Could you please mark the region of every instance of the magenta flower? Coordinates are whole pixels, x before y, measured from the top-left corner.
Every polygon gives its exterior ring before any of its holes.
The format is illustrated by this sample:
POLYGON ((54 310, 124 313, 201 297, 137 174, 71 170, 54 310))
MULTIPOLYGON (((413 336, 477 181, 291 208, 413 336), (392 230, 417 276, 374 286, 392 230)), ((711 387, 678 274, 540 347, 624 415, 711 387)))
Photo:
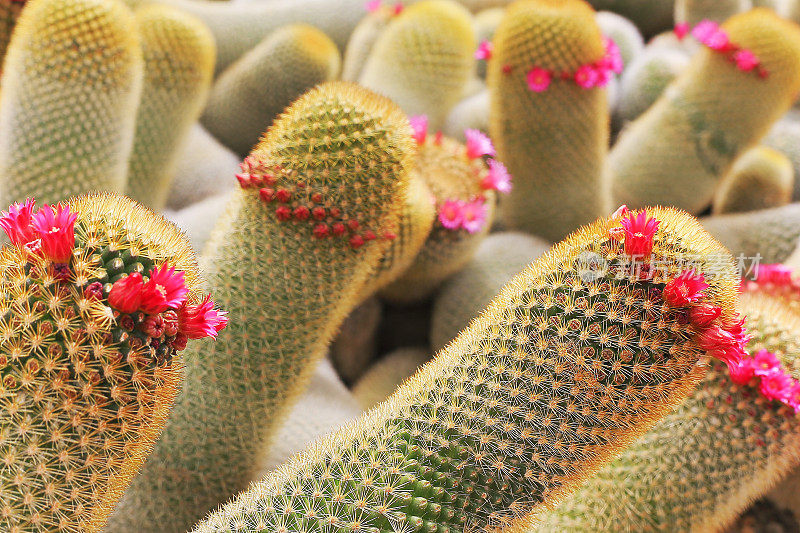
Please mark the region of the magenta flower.
POLYGON ((721 308, 717 306, 706 304, 693 306, 689 313, 690 322, 698 328, 708 328, 715 320, 721 316, 721 308))
POLYGON ((484 199, 480 198, 463 204, 461 209, 462 217, 462 227, 471 234, 479 232, 485 225, 488 213, 488 210, 484 199))
POLYGON ((489 60, 492 56, 493 46, 491 42, 487 40, 483 40, 479 45, 474 55, 475 59, 480 60, 489 60))
POLYGON ((719 26, 716 22, 708 20, 703 20, 695 26, 691 33, 693 37, 701 43, 706 44, 714 34, 720 30, 719 26))
POLYGON ((468 129, 464 132, 466 140, 467 156, 471 159, 475 159, 484 156, 495 156, 495 149, 489 137, 482 132, 476 129, 468 129))
POLYGON ((652 251, 654 236, 658 228, 660 223, 657 219, 648 217, 646 211, 642 211, 637 215, 630 214, 627 218, 623 218, 621 222, 624 230, 625 241, 624 245, 626 254, 632 257, 644 258, 649 257, 652 251))
POLYGON ((739 385, 746 385, 755 376, 752 361, 752 359, 745 359, 733 364, 729 367, 729 373, 732 381, 739 385))
POLYGON ((68 263, 72 255, 75 241, 74 227, 77 217, 77 213, 70 213, 69 207, 59 204, 55 208, 47 204, 32 216, 31 222, 41 241, 41 250, 45 257, 56 263, 68 263))
POLYGON ((662 293, 665 300, 670 306, 677 307, 683 307, 698 300, 704 295, 704 290, 710 286, 704 282, 703 274, 697 275, 693 269, 682 273, 678 276, 666 284, 662 293))
POLYGON ((148 281, 144 285, 141 292, 142 296, 140 308, 143 312, 150 314, 160 313, 169 309, 178 309, 185 301, 189 291, 185 284, 185 275, 183 271, 178 271, 164 263, 161 267, 155 269, 150 272, 148 281))
POLYGON ((761 62, 751 50, 743 49, 736 52, 733 57, 738 68, 743 71, 749 71, 757 67, 761 62))
POLYGON ((143 282, 142 276, 138 272, 134 272, 119 279, 113 284, 108 296, 109 305, 123 313, 132 313, 138 310, 141 303, 143 282))
POLYGON ((727 33, 720 29, 707 38, 704 43, 713 50, 718 51, 726 51, 730 45, 730 41, 727 33))
POLYGON ((198 339, 206 337, 216 338, 219 332, 228 325, 227 312, 214 309, 214 303, 209 296, 206 296, 202 303, 196 306, 192 305, 183 305, 178 311, 178 315, 179 331, 190 339, 198 339))
POLYGON ((426 140, 428 128, 428 119, 426 115, 417 115, 409 117, 409 122, 412 128, 413 132, 412 136, 418 145, 423 144, 426 140))
POLYGON ((757 275, 755 281, 759 283, 768 283, 778 285, 784 285, 789 284, 793 281, 791 277, 793 270, 792 268, 782 264, 777 263, 775 264, 764 264, 758 266, 757 275))
POLYGON ((22 246, 36 239, 35 231, 31 224, 35 200, 31 198, 27 198, 23 204, 14 203, 9 207, 8 211, 3 211, 0 220, 0 225, 14 245, 22 246))
POLYGON ((545 69, 539 67, 535 67, 528 72, 526 78, 527 84, 530 90, 534 92, 543 92, 549 87, 552 81, 552 73, 545 69))
POLYGON ((370 0, 365 3, 365 9, 369 12, 374 12, 380 9, 382 2, 381 0, 370 0))
POLYGON ((624 67, 623 59, 618 45, 611 38, 605 38, 606 53, 602 61, 603 66, 617 74, 621 73, 624 67))
POLYGON ((760 349, 753 358, 752 362, 754 374, 760 376, 765 375, 779 368, 781 364, 776 355, 764 349, 760 349))
POLYGON ((782 368, 779 367, 759 376, 761 380, 759 388, 760 393, 766 398, 772 400, 776 400, 784 402, 789 400, 794 384, 794 382, 790 376, 786 374, 782 368))
POLYGON ((457 200, 447 200, 440 205, 438 218, 443 227, 447 229, 454 230, 458 229, 462 226, 463 218, 462 208, 463 204, 457 200))
POLYGON ((677 24, 674 28, 674 32, 678 40, 683 40, 689 32, 689 24, 685 22, 677 24))
POLYGON ((482 189, 487 190, 496 190, 503 193, 507 193, 511 191, 512 187, 512 178, 504 164, 494 159, 489 159, 488 162, 489 170, 487 175, 481 182, 482 189))
POLYGON ((597 69, 592 65, 583 65, 577 69, 574 75, 574 82, 583 88, 588 89, 595 88, 600 80, 597 69))

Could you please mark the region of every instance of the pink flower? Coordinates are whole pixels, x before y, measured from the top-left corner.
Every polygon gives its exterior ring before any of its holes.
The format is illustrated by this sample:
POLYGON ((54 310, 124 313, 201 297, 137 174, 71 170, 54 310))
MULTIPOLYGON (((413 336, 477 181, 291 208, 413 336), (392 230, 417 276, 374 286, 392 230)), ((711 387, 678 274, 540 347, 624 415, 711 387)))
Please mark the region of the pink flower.
POLYGON ((759 265, 756 274, 755 280, 759 283, 768 283, 778 285, 782 285, 791 284, 792 280, 791 277, 793 270, 792 268, 782 264, 777 263, 775 264, 767 264, 759 265))
POLYGON ((710 286, 704 282, 704 278, 703 274, 697 275, 693 269, 692 269, 682 273, 678 276, 666 284, 662 293, 665 300, 670 306, 677 307, 683 307, 691 303, 698 301, 703 295, 705 289, 710 286))
POLYGON ((487 218, 488 210, 484 199, 480 198, 463 204, 461 209, 462 217, 462 227, 468 232, 472 234, 481 230, 484 226, 487 218))
POLYGON ((455 230, 461 227, 463 222, 462 203, 457 200, 447 200, 440 205, 438 218, 443 227, 451 230, 455 230))
POLYGON ((595 69, 597 77, 595 84, 595 87, 607 87, 611 81, 612 77, 611 70, 603 68, 595 69))
POLYGON ((616 209, 614 213, 612 213, 611 218, 614 220, 618 220, 628 215, 629 211, 628 206, 624 204, 622 205, 616 209))
POLYGON ((577 69, 574 75, 574 82, 583 88, 588 89, 595 87, 600 79, 598 72, 594 66, 590 65, 583 65, 577 69))
POLYGON ((698 328, 708 328, 721 314, 721 309, 720 307, 707 304, 701 304, 703 305, 694 306, 689 313, 690 322, 698 328))
POLYGON ((508 193, 512 190, 511 176, 508 172, 504 164, 494 159, 489 159, 488 162, 489 170, 487 175, 481 182, 481 187, 485 190, 496 190, 503 193, 508 193))
POLYGON ((487 40, 483 40, 479 45, 474 55, 475 59, 480 60, 489 60, 492 56, 493 46, 491 42, 487 40))
POLYGON ((646 211, 642 211, 637 215, 630 214, 628 218, 623 218, 621 222, 624 230, 625 238, 625 253, 632 257, 646 258, 651 254, 653 245, 654 236, 661 222, 655 219, 647 217, 646 211))
POLYGON ((716 33, 719 31, 719 26, 716 22, 708 20, 703 20, 695 26, 691 33, 695 39, 704 44, 716 33))
POLYGON ((176 272, 174 267, 169 267, 165 262, 161 267, 153 270, 149 273, 149 279, 142 289, 142 297, 140 309, 147 314, 158 314, 170 308, 174 309, 179 307, 185 302, 188 290, 185 284, 185 273, 181 271, 176 272))
POLYGON ((726 51, 730 45, 730 41, 727 33, 720 29, 708 37, 704 43, 713 50, 718 51, 726 51))
POLYGON ((624 67, 623 59, 618 45, 611 38, 605 38, 606 53, 602 61, 602 65, 615 73, 620 74, 624 67))
POLYGON ((683 40, 689 32, 689 24, 685 22, 677 24, 674 28, 674 32, 678 40, 683 40))
POLYGON ((409 117, 409 122, 412 128, 413 132, 412 136, 418 145, 423 144, 426 140, 428 128, 428 119, 426 115, 417 115, 409 117))
POLYGON ((551 72, 543 68, 535 67, 528 72, 526 78, 527 84, 530 90, 534 92, 543 92, 549 87, 552 81, 552 76, 551 72))
POLYGON ((779 368, 781 364, 776 355, 764 349, 760 349, 756 354, 752 360, 754 374, 760 376, 765 375, 779 368))
POLYGON ((761 381, 759 386, 759 390, 762 395, 768 399, 782 401, 788 401, 794 385, 794 382, 790 376, 786 374, 782 368, 778 367, 764 374, 760 375, 761 381))
POLYGON ((190 339, 198 339, 206 337, 216 338, 219 331, 226 327, 228 321, 227 312, 221 311, 214 309, 214 302, 207 295, 202 303, 197 306, 185 304, 178 311, 179 331, 190 339))
POLYGON ((747 355, 744 351, 742 343, 738 342, 736 335, 718 326, 713 326, 702 332, 699 336, 697 341, 699 346, 706 351, 712 356, 725 362, 729 369, 736 367, 747 355))
POLYGON ((41 240, 41 249, 45 257, 56 263, 68 263, 72 255, 75 241, 74 228, 78 213, 70 213, 68 207, 58 204, 55 209, 49 205, 43 206, 32 218, 32 225, 41 240))
POLYGON ((370 0, 365 3, 365 9, 369 12, 374 12, 380 9, 382 2, 381 0, 370 0))
POLYGON ((392 13, 396 16, 402 13, 404 9, 404 4, 403 6, 402 2, 397 2, 393 7, 392 13))
POLYGON ((468 129, 464 132, 466 140, 467 156, 471 159, 475 159, 485 155, 490 156, 495 156, 495 150, 489 137, 482 132, 476 129, 468 129))
POLYGON ((140 305, 142 296, 141 292, 143 285, 143 280, 141 274, 134 272, 116 281, 113 285, 108 296, 109 305, 113 308, 123 313, 132 313, 138 309, 140 305))
POLYGON ((747 385, 754 375, 753 368, 751 359, 745 359, 733 364, 729 367, 729 373, 732 381, 739 385, 747 385))
POLYGON ((788 394, 788 397, 785 402, 788 406, 792 407, 796 413, 800 412, 800 384, 797 380, 793 380, 793 384, 788 394))
POLYGON ((743 49, 736 52, 733 57, 738 68, 743 71, 750 71, 759 65, 760 61, 752 51, 745 49, 743 49))
POLYGON ((7 212, 3 211, 0 220, 0 225, 14 245, 22 246, 36 239, 34 229, 31 225, 31 221, 35 202, 33 198, 27 198, 23 204, 15 203, 10 206, 7 212))

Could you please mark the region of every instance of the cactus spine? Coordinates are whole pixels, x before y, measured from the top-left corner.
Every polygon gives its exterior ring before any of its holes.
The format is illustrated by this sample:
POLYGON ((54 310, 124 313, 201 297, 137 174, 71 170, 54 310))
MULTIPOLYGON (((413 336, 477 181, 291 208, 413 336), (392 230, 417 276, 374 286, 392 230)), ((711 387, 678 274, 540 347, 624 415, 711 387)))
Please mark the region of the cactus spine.
POLYGON ((718 183, 738 156, 767 133, 772 123, 788 109, 800 88, 800 28, 765 9, 755 9, 731 18, 722 26, 722 31, 736 47, 753 52, 759 63, 759 67, 744 71, 731 62, 733 55, 705 48, 696 55, 692 62, 650 109, 627 127, 612 150, 608 162, 615 202, 638 207, 655 201, 679 207, 695 213, 709 206, 718 183))
POLYGON ((347 314, 355 307, 360 290, 387 247, 384 231, 396 224, 413 159, 413 144, 407 119, 390 101, 352 84, 339 82, 322 84, 301 97, 273 124, 252 154, 243 162, 242 185, 219 221, 203 257, 211 288, 230 314, 230 325, 214 345, 186 352, 186 388, 176 401, 175 413, 150 458, 112 518, 112 531, 183 532, 212 508, 246 487, 259 471, 260 458, 292 402, 307 383, 311 372, 347 314))
POLYGON ((578 273, 588 252, 613 263, 620 253, 636 253, 640 239, 629 233, 625 252, 609 236, 619 221, 606 219, 581 229, 512 280, 469 328, 386 401, 356 422, 316 444, 213 514, 196 528, 196 532, 355 530, 385 533, 393 531, 472 531, 519 530, 645 431, 684 398, 705 372, 698 364, 704 353, 685 321, 677 317, 687 311, 666 306, 654 290, 682 268, 678 256, 695 258, 698 271, 708 276, 707 303, 724 309, 725 323, 732 319, 737 297, 733 264, 728 254, 683 213, 659 208, 646 213, 661 222, 653 239, 652 262, 668 273, 654 281, 631 281, 613 269, 578 273))
POLYGON ((215 58, 215 46, 212 35, 202 22, 178 10, 165 6, 148 6, 137 10, 136 17, 141 37, 144 62, 144 84, 136 122, 134 145, 129 164, 126 195, 156 210, 161 210, 166 203, 180 150, 202 110, 210 87, 215 58))
POLYGON ((501 201, 498 217, 507 229, 518 229, 554 241, 562 239, 567 233, 609 211, 603 167, 609 140, 609 115, 606 91, 601 88, 584 88, 570 81, 558 80, 541 92, 531 91, 526 78, 534 67, 558 73, 574 72, 582 65, 601 60, 604 54, 603 39, 591 8, 581 0, 524 0, 509 6, 494 38, 494 54, 488 65, 488 81, 491 97, 490 132, 497 145, 498 155, 515 178, 515 190, 501 201))
MULTIPOLYGON (((99 532, 116 502, 145 459, 166 422, 172 402, 181 385, 181 358, 175 354, 186 345, 182 306, 172 298, 174 285, 168 284, 170 304, 150 298, 123 310, 112 297, 120 280, 149 277, 144 289, 157 282, 153 270, 167 264, 183 273, 178 278, 182 300, 197 301, 199 282, 194 254, 176 227, 124 197, 95 194, 70 200, 68 209, 58 206, 58 213, 32 242, 29 221, 55 209, 47 205, 31 218, 32 203, 15 207, 21 232, 0 253, 0 333, 3 348, 0 352, 0 405, 0 451, 5 461, 0 477, 0 529, 10 533, 48 531, 71 532, 99 532), (56 260, 53 246, 45 246, 49 236, 61 241, 56 260)), ((1 223, 6 231, 12 216, 5 212, 1 223)))
POLYGON ((784 154, 765 146, 757 146, 748 150, 739 157, 715 193, 713 204, 713 214, 753 211, 786 205, 791 201, 794 184, 794 173, 791 161, 784 154))
POLYGON ((137 105, 142 82, 142 55, 134 17, 118 0, 30 0, 20 18, 5 60, 2 92, 0 96, 0 173, 3 205, 35 195, 40 201, 53 203, 74 195, 96 190, 124 191, 128 159, 132 147, 137 105))
POLYGON ((278 114, 299 96, 318 84, 335 79, 338 75, 341 65, 340 53, 331 39, 319 30, 307 25, 290 25, 277 30, 223 72, 215 83, 201 122, 217 139, 240 155, 249 153, 278 114))
MULTIPOLYGON (((749 384, 738 385, 732 381, 725 366, 713 362, 708 373, 691 397, 619 457, 605 467, 544 519, 537 532, 652 531, 723 531, 754 500, 760 497, 800 462, 800 419, 791 408, 763 396, 755 379, 749 384)), ((747 330, 754 338, 747 346, 753 356, 762 349, 772 352, 795 379, 800 376, 800 316, 790 311, 779 301, 762 294, 744 294, 741 300, 742 313, 747 315, 747 330)))

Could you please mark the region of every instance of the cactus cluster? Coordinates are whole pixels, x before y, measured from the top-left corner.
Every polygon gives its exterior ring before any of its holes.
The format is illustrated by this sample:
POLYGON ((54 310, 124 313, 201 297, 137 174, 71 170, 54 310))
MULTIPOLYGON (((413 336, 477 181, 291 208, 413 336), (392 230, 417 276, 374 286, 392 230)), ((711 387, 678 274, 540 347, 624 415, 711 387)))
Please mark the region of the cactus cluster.
POLYGON ((783 206, 791 201, 794 185, 794 170, 791 161, 783 153, 768 147, 760 145, 748 150, 738 158, 715 192, 712 210, 716 214, 753 211, 783 206))

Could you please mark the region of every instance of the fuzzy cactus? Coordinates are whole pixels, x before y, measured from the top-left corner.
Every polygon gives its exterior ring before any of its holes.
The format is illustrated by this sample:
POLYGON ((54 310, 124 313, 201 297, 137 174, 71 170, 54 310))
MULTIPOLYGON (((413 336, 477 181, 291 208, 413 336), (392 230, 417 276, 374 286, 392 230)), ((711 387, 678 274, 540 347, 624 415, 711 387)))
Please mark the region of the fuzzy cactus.
POLYGON ((93 190, 123 191, 135 127, 137 105, 142 84, 143 65, 137 27, 133 16, 119 0, 30 0, 18 22, 4 63, 3 84, 0 102, 0 206, 35 195, 40 201, 55 202, 93 190))
POLYGON ((612 192, 615 202, 637 207, 655 202, 676 206, 697 213, 709 206, 716 186, 737 157, 767 133, 770 127, 791 105, 800 88, 800 28, 764 8, 733 16, 721 28, 709 22, 696 26, 693 33, 706 46, 694 58, 692 62, 651 108, 625 129, 610 154, 608 164, 612 181, 612 192))
POLYGON ((603 10, 615 12, 633 21, 642 33, 646 36, 654 35, 671 27, 673 23, 673 12, 674 0, 587 0, 597 10, 603 10))
POLYGON ((421 249, 409 266, 396 280, 380 291, 381 296, 394 302, 407 303, 424 299, 448 277, 462 268, 470 259, 478 246, 488 233, 493 220, 497 191, 510 191, 510 178, 501 163, 494 160, 485 161, 483 156, 494 154, 489 138, 477 131, 468 132, 467 144, 463 144, 441 135, 428 135, 424 127, 417 125, 418 152, 415 170, 424 180, 435 198, 437 218, 421 249))
POLYGON ((664 46, 654 47, 649 46, 628 65, 621 78, 619 104, 616 111, 615 118, 624 123, 636 119, 655 103, 670 83, 691 63, 691 56, 682 50, 664 46))
POLYGON ((234 191, 229 191, 218 195, 210 196, 178 211, 164 211, 164 216, 175 224, 184 232, 192 247, 198 254, 202 253, 209 240, 219 218, 231 202, 234 191))
POLYGON ((700 220, 705 229, 736 256, 743 256, 747 261, 759 257, 760 261, 767 263, 783 263, 798 247, 800 236, 800 203, 793 203, 785 206, 744 213, 735 213, 705 217, 700 220))
POLYGON ((564 237, 567 233, 609 211, 609 205, 604 177, 604 163, 609 143, 609 116, 607 96, 592 64, 604 59, 604 42, 593 11, 583 0, 524 0, 511 5, 495 35, 493 55, 489 63, 488 80, 491 97, 490 132, 497 145, 498 155, 515 178, 515 191, 501 200, 498 217, 507 229, 517 229, 555 241, 564 237))
POLYGON ((718 214, 753 211, 786 205, 790 203, 794 186, 794 174, 791 161, 783 154, 771 148, 759 145, 746 151, 742 156, 737 159, 715 193, 712 213, 718 214))
POLYGON ((344 53, 341 78, 346 81, 356 82, 359 78, 368 57, 376 42, 388 26, 391 20, 403 11, 389 5, 377 5, 375 9, 369 11, 354 29, 347 43, 344 53))
POLYGON ((472 129, 488 133, 489 127, 490 96, 488 89, 465 98, 455 105, 449 114, 442 129, 443 133, 461 142, 466 141, 465 131, 472 129))
POLYGON ((166 203, 180 151, 193 125, 199 117, 208 95, 215 62, 215 46, 212 35, 202 22, 174 8, 154 5, 141 8, 136 13, 144 59, 144 84, 137 116, 133 150, 130 159, 126 195, 156 210, 162 210, 166 203))
POLYGON ((741 299, 741 312, 746 315, 747 332, 754 337, 746 347, 750 355, 747 374, 742 377, 730 375, 724 365, 712 361, 708 374, 689 398, 619 457, 606 466, 552 512, 546 515, 536 532, 569 532, 621 531, 654 532, 724 531, 753 500, 760 497, 800 462, 800 420, 793 407, 785 404, 800 400, 800 385, 791 386, 791 380, 800 378, 800 316, 789 310, 779 301, 762 294, 744 294, 741 299), (783 393, 783 388, 789 389, 790 398, 785 402, 775 398, 783 393))
POLYGON ((318 29, 307 25, 298 24, 280 28, 224 71, 215 83, 201 121, 206 129, 225 145, 241 155, 247 154, 258 142, 260 136, 286 107, 299 96, 317 84, 335 79, 339 74, 341 63, 340 53, 333 41, 318 29))
POLYGON ((457 336, 460 331, 468 326, 470 322, 493 298, 510 279, 543 254, 550 248, 550 244, 536 237, 520 233, 508 232, 491 234, 479 247, 469 264, 445 283, 434 301, 430 330, 431 346, 436 351, 442 349, 457 336))
POLYGON ((249 484, 259 471, 259 459, 270 441, 345 317, 357 303, 357 295, 389 244, 385 230, 396 223, 413 160, 413 141, 406 116, 390 101, 350 83, 332 82, 318 86, 301 97, 275 121, 253 153, 245 160, 239 179, 242 185, 219 221, 203 258, 213 292, 230 312, 230 326, 213 346, 186 352, 186 387, 176 400, 175 413, 145 467, 129 489, 111 521, 111 531, 183 532, 212 508, 249 484))
POLYGON ((200 532, 361 530, 376 532, 407 531, 519 531, 682 401, 704 374, 705 346, 714 335, 729 336, 732 342, 714 351, 733 365, 742 352, 735 312, 737 283, 732 258, 685 213, 659 208, 622 218, 603 219, 576 232, 509 282, 470 327, 382 404, 350 426, 322 440, 212 514, 194 530, 200 532), (697 305, 721 313, 715 324, 686 318, 697 305), (705 274, 707 285, 683 272, 687 256, 693 259, 696 275, 705 274), (676 297, 688 281, 692 303, 676 297), (631 257, 644 259, 634 269, 631 257))
POLYGON ((165 424, 175 396, 181 385, 181 352, 188 340, 216 334, 225 324, 225 316, 213 310, 213 301, 197 305, 199 280, 193 251, 175 226, 126 198, 96 193, 70 200, 68 205, 44 206, 36 212, 32 199, 12 206, 0 219, 0 224, 12 243, 0 249, 0 328, 2 335, 0 400, 3 406, 0 418, 0 452, 5 459, 0 479, 0 530, 11 533, 43 531, 74 532, 99 532, 122 493, 144 461, 165 424))
POLYGON ((800 200, 800 111, 792 110, 775 123, 762 142, 766 146, 770 147, 786 155, 792 163, 793 167, 794 181, 794 187, 792 193, 792 198, 795 202, 800 200))
POLYGON ((601 11, 596 14, 596 21, 601 31, 604 36, 611 39, 618 46, 621 59, 624 67, 626 67, 644 50, 644 39, 635 24, 628 19, 616 13, 605 11, 601 11))
POLYGON ((474 53, 477 46, 475 39, 470 13, 464 8, 452 0, 426 0, 407 8, 398 16, 393 19, 377 40, 363 67, 358 81, 362 85, 391 98, 409 115, 428 115, 432 129, 440 129, 448 112, 461 98, 464 88, 474 70, 474 53))
POLYGON ((694 26, 704 20, 709 20, 721 23, 734 15, 748 10, 752 8, 753 4, 752 0, 676 0, 674 17, 676 24, 687 24, 690 26, 694 26))
MULTIPOLYGON (((505 10, 502 8, 491 8, 476 13, 473 19, 473 25, 476 39, 479 44, 479 48, 482 46, 489 46, 489 56, 491 55, 492 46, 482 43, 491 43, 495 33, 502 20, 505 10)), ((490 57, 478 57, 479 61, 477 67, 477 74, 479 78, 485 79, 487 72, 487 62, 490 57)), ((478 56, 482 54, 477 53, 478 56)))
POLYGON ((431 359, 431 352, 426 347, 404 347, 395 350, 385 355, 368 368, 352 388, 352 395, 363 410, 370 409, 387 399, 397 388, 400 384, 411 376, 425 363, 431 359))
POLYGON ((2 73, 2 65, 5 54, 9 44, 12 32, 23 8, 27 0, 0 0, 0 73, 2 73))

